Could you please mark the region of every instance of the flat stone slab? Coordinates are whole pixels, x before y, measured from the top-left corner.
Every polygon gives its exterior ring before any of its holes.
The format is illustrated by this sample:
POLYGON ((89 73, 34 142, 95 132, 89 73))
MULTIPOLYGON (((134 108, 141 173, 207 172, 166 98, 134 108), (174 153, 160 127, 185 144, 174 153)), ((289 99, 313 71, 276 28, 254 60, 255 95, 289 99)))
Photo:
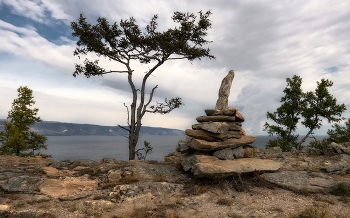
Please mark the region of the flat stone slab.
POLYGON ((227 133, 214 133, 203 130, 197 130, 187 129, 186 128, 185 133, 187 136, 208 141, 223 141, 227 139, 228 137, 228 131, 225 132, 227 133))
POLYGON ((201 116, 196 118, 197 121, 200 122, 227 122, 225 121, 230 122, 234 122, 235 120, 235 116, 224 116, 221 115, 217 116, 201 116))
POLYGON ((311 192, 328 191, 330 187, 334 185, 333 179, 309 176, 307 172, 303 171, 282 171, 284 172, 266 173, 262 175, 265 180, 269 182, 290 190, 297 192, 311 192))
POLYGON ((58 198, 66 200, 71 199, 80 199, 80 198, 88 196, 90 192, 97 189, 98 181, 94 180, 83 180, 82 178, 66 177, 66 179, 64 180, 52 179, 48 179, 43 182, 42 183, 39 188, 41 193, 42 193, 54 198, 58 198))
POLYGON ((247 145, 252 143, 256 140, 256 136, 243 136, 239 139, 235 138, 231 138, 221 142, 211 142, 199 139, 194 139, 187 145, 191 148, 197 150, 208 151, 212 151, 219 150, 227 148, 236 148, 240 146, 247 145))
POLYGON ((14 177, 7 180, 2 184, 1 188, 6 191, 9 192, 13 192, 32 193, 38 193, 39 191, 39 185, 42 180, 42 179, 38 177, 20 176, 18 177, 14 177))
POLYGON ((222 178, 231 176, 243 173, 247 173, 256 171, 271 172, 276 171, 282 167, 282 163, 271 160, 266 159, 250 158, 239 158, 241 159, 227 160, 217 160, 210 162, 202 163, 198 163, 193 166, 191 171, 195 177, 222 178))

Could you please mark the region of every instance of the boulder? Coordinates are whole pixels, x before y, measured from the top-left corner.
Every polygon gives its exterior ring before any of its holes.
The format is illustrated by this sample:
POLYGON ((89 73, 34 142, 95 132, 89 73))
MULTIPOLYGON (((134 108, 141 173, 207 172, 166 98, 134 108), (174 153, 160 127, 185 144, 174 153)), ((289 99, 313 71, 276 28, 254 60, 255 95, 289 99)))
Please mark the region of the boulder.
POLYGON ((212 133, 223 134, 227 133, 229 131, 230 127, 230 126, 228 123, 224 122, 203 122, 205 123, 196 124, 192 125, 192 129, 197 130, 205 130, 212 133))
POLYGON ((230 70, 227 75, 222 81, 219 91, 218 96, 218 100, 217 100, 215 109, 219 110, 223 110, 227 108, 228 108, 228 98, 230 94, 230 90, 232 85, 232 81, 235 75, 233 70, 230 70))
POLYGON ((195 150, 209 151, 222 150, 220 149, 231 148, 236 148, 243 145, 247 145, 252 143, 256 140, 256 136, 243 136, 239 139, 235 138, 231 138, 221 142, 211 142, 199 139, 194 139, 187 145, 191 148, 195 150))
POLYGON ((200 122, 234 122, 235 120, 235 116, 225 116, 219 115, 221 116, 201 116, 196 118, 197 121, 200 122))
POLYGON ((243 173, 247 173, 257 171, 262 171, 271 172, 276 171, 281 168, 282 164, 273 160, 253 158, 239 158, 241 159, 227 160, 218 160, 205 163, 198 163, 193 166, 191 171, 195 177, 202 178, 200 177, 217 178, 222 178, 231 176, 243 173))
POLYGON ((244 155, 245 151, 241 145, 240 147, 233 149, 228 148, 220 150, 217 151, 213 153, 213 157, 214 156, 220 159, 225 160, 231 160, 237 158, 242 158, 244 155))
POLYGON ((227 139, 228 138, 228 134, 226 133, 221 134, 213 133, 203 130, 198 130, 186 129, 185 131, 186 135, 192 137, 196 139, 200 139, 208 141, 223 141, 227 139))
POLYGON ((176 151, 180 152, 185 151, 189 149, 188 144, 192 139, 192 137, 187 136, 185 137, 179 141, 177 146, 176 151))

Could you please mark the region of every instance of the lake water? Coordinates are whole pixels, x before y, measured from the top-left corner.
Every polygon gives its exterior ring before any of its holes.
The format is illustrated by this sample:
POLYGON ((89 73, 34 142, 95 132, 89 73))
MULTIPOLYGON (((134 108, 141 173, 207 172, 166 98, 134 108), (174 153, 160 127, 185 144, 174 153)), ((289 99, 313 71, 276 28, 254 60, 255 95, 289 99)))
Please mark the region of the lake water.
MULTIPOLYGON (((128 138, 121 136, 47 136, 47 141, 48 149, 41 151, 41 153, 50 154, 54 160, 67 160, 88 159, 96 161, 100 161, 101 159, 106 157, 121 160, 128 160, 128 138)), ((178 141, 185 136, 160 136, 152 135, 150 136, 144 136, 140 137, 138 147, 143 146, 143 142, 146 141, 150 142, 153 148, 153 152, 147 156, 146 160, 157 160, 162 161, 165 155, 175 151, 178 141)), ((273 139, 273 137, 263 136, 257 136, 257 140, 252 144, 255 146, 264 149, 268 140, 273 139)), ((323 138, 326 136, 316 136, 318 140, 323 138)), ((307 139, 306 144, 313 139, 307 139)))

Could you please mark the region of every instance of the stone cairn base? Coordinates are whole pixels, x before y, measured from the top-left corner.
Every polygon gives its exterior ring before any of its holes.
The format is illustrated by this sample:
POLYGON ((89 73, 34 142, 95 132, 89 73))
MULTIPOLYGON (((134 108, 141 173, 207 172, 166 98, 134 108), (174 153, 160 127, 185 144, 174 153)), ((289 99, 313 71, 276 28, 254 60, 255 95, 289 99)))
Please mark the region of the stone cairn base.
POLYGON ((191 129, 185 129, 186 137, 180 140, 176 149, 180 157, 180 163, 185 171, 190 171, 197 177, 203 177, 220 178, 242 173, 257 171, 274 171, 280 168, 280 164, 270 160, 265 160, 254 158, 255 154, 255 148, 249 145, 256 140, 256 136, 247 136, 244 129, 242 128, 242 124, 245 120, 243 116, 236 108, 228 107, 228 98, 234 76, 234 72, 232 69, 223 80, 219 92, 219 97, 217 101, 215 109, 205 109, 206 116, 201 116, 196 118, 198 124, 193 124, 191 129))

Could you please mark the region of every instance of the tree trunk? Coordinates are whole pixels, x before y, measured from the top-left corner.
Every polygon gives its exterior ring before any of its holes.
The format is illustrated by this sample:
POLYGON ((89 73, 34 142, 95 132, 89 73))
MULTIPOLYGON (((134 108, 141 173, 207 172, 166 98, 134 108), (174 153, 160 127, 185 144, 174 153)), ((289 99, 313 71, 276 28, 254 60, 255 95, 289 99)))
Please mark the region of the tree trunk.
POLYGON ((308 138, 311 133, 312 133, 313 129, 310 129, 309 131, 305 136, 297 145, 296 149, 298 150, 302 149, 301 148, 302 143, 304 143, 306 139, 307 138, 308 138))
POLYGON ((134 132, 132 135, 130 132, 129 137, 129 160, 135 160, 135 159, 136 151, 135 153, 137 143, 138 141, 138 133, 134 132))

